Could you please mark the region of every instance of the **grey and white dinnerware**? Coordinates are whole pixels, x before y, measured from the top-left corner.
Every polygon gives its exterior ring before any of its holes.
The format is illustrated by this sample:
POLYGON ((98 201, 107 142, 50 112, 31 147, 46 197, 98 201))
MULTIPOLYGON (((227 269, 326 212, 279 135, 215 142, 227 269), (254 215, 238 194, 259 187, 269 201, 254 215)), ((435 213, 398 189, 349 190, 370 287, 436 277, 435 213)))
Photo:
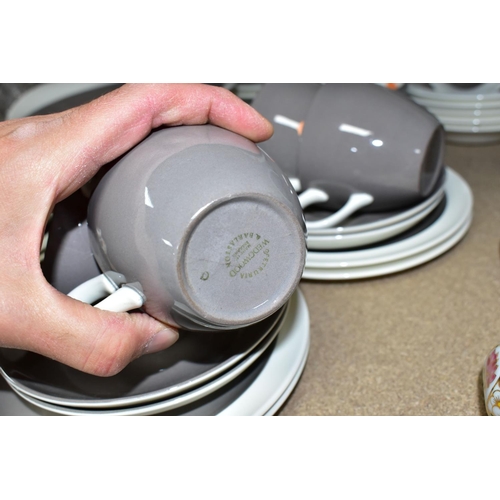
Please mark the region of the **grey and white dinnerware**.
MULTIPOLYGON (((178 342, 165 351, 144 356, 134 361, 115 377, 102 378, 86 374, 34 353, 10 349, 0 349, 0 373, 6 381, 5 387, 0 382, 0 414, 37 415, 272 415, 277 412, 298 382, 305 366, 309 349, 309 319, 307 304, 298 288, 284 306, 270 317, 248 327, 228 331, 196 332, 181 330, 178 342)), ((89 202, 82 194, 76 193, 56 206, 49 228, 49 240, 42 268, 47 279, 63 293, 79 279, 90 280, 99 274, 99 268, 93 263, 84 211, 74 207, 89 202)))
POLYGON ((429 261, 453 247, 464 237, 471 223, 473 198, 466 182, 450 168, 444 166, 445 134, 443 126, 435 116, 408 98, 400 88, 389 90, 386 85, 368 84, 319 84, 311 100, 312 84, 297 85, 294 93, 279 84, 266 84, 261 89, 262 101, 254 100, 263 109, 273 110, 267 117, 274 120, 275 129, 281 133, 275 135, 273 146, 277 158, 287 162, 288 173, 297 177, 290 179, 298 191, 306 219, 308 253, 303 277, 307 279, 330 280, 348 280, 379 276, 405 270, 429 261), (295 119, 287 119, 284 109, 292 109, 290 102, 294 96, 298 102, 294 105, 301 108, 295 119), (304 116, 305 102, 310 103, 304 116), (276 96, 286 90, 281 100, 276 96), (288 133, 286 142, 283 133, 286 128, 288 133), (274 97, 276 108, 272 108, 271 102, 274 97), (290 153, 287 158, 283 153, 284 149, 290 153))
MULTIPOLYGON (((426 213, 419 221, 400 233, 365 246, 342 247, 331 242, 342 241, 342 234, 337 234, 338 240, 333 236, 313 237, 313 248, 308 251, 303 279, 335 281, 353 280, 378 277, 407 270, 428 262, 448 251, 460 242, 468 232, 472 221, 473 211, 473 194, 466 181, 454 170, 447 166, 445 179, 443 196, 436 198, 438 203, 426 213)), ((378 229, 391 231, 392 224, 378 229)), ((395 228, 402 223, 404 220, 394 223, 395 228)), ((359 237, 360 233, 353 235, 359 237)))
POLYGON ((325 218, 307 222, 308 230, 320 230, 341 226, 344 220, 357 213, 380 212, 412 207, 426 200, 435 189, 444 168, 444 129, 435 117, 397 92, 376 84, 265 84, 253 102, 254 107, 265 114, 274 123, 275 135, 259 146, 273 156, 285 172, 298 192, 303 209, 313 206, 332 211, 325 218))
POLYGON ((318 90, 308 110, 299 148, 298 168, 302 189, 317 188, 326 192, 329 198, 322 205, 331 209, 340 209, 353 193, 367 193, 373 197, 373 202, 364 207, 363 211, 376 211, 391 210, 411 206, 424 200, 432 191, 443 169, 444 147, 444 132, 441 125, 433 116, 398 93, 373 84, 324 84, 318 90))

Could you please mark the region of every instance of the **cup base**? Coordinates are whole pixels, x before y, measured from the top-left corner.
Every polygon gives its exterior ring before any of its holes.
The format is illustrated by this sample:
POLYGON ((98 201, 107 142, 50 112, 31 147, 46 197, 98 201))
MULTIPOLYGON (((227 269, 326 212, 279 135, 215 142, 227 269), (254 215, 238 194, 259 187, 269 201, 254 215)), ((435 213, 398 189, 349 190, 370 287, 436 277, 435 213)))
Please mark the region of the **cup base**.
POLYGON ((276 311, 288 300, 300 281, 305 263, 306 250, 304 230, 289 209, 276 201, 261 195, 249 195, 231 198, 210 207, 196 218, 187 230, 179 255, 177 268, 183 294, 197 316, 205 319, 209 324, 229 327, 254 323, 267 317, 276 311))

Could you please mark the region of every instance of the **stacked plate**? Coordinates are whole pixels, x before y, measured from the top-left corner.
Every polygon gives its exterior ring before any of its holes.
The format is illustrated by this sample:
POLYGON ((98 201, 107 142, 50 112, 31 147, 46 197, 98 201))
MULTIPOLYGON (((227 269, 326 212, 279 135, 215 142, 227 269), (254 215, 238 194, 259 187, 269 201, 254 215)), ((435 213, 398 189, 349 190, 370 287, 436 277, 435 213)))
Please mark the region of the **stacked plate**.
MULTIPOLYGON (((280 408, 297 383, 304 368, 309 348, 309 313, 303 296, 298 289, 284 308, 262 322, 239 330, 207 333, 182 331, 178 342, 165 351, 144 356, 134 361, 116 376, 105 378, 89 375, 37 354, 13 349, 0 349, 0 373, 10 387, 27 405, 26 410, 65 415, 272 415, 280 408)), ((64 292, 78 279, 95 277, 99 271, 92 258, 85 223, 74 223, 73 215, 63 211, 68 207, 63 204, 58 205, 53 218, 43 266, 44 272, 54 286, 64 292)), ((0 412, 8 410, 0 394, 0 412)))
MULTIPOLYGON (((341 227, 319 230, 308 229, 308 251, 303 278, 317 280, 351 280, 381 276, 409 269, 427 262, 437 257, 453 247, 464 237, 471 224, 473 207, 473 195, 466 181, 452 169, 447 167, 443 178, 432 195, 419 205, 399 212, 361 214, 352 216, 341 227)), ((328 216, 328 212, 306 210, 306 222, 328 216)))
POLYGON ((421 84, 412 83, 406 86, 406 92, 415 102, 423 106, 440 120, 446 130, 448 142, 462 144, 487 144, 500 142, 500 84, 496 83, 471 84, 465 85, 441 83, 421 84))
MULTIPOLYGON (((213 334, 182 332, 180 340, 171 348, 163 352, 145 356, 133 362, 119 374, 110 378, 94 377, 33 353, 9 349, 0 349, 0 372, 13 391, 27 403, 27 410, 42 410, 46 413, 64 415, 241 415, 272 415, 276 413, 296 385, 305 366, 309 345, 309 320, 307 307, 301 293, 297 291, 285 308, 261 324, 231 334, 218 332, 213 334)), ((2 401, 0 408, 8 410, 2 401)))

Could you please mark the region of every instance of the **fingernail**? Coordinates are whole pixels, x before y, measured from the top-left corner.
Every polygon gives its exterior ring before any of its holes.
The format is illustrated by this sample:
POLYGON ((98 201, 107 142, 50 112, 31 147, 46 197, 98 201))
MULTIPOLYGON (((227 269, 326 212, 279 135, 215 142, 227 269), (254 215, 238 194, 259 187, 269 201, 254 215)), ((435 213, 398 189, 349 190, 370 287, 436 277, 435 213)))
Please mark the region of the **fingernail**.
POLYGON ((164 329, 156 333, 148 342, 145 346, 143 350, 142 354, 148 354, 157 352, 165 349, 169 347, 175 343, 179 339, 179 334, 177 330, 168 329, 164 329))

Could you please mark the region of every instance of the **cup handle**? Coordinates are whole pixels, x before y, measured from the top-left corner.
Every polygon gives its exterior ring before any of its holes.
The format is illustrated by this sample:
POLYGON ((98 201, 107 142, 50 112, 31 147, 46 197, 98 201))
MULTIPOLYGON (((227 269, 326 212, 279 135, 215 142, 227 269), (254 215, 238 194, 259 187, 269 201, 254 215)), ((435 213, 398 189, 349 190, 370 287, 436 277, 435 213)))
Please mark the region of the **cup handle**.
POLYGON ((344 206, 336 212, 326 218, 316 221, 310 221, 306 222, 307 229, 325 229, 337 226, 339 224, 348 217, 360 209, 372 203, 374 200, 373 196, 367 193, 352 193, 344 206))
POLYGON ((136 288, 130 284, 126 284, 117 289, 115 285, 103 274, 86 281, 68 293, 68 296, 85 303, 91 304, 101 299, 103 299, 93 307, 100 309, 115 312, 125 312, 142 307, 145 301, 145 296, 136 288))
POLYGON ((289 178, 289 180, 292 186, 296 192, 298 192, 302 191, 302 188, 300 179, 296 178, 289 178))
POLYGON ((308 188, 308 189, 299 194, 298 197, 300 204, 303 209, 313 204, 328 201, 329 197, 324 191, 317 188, 308 188))

